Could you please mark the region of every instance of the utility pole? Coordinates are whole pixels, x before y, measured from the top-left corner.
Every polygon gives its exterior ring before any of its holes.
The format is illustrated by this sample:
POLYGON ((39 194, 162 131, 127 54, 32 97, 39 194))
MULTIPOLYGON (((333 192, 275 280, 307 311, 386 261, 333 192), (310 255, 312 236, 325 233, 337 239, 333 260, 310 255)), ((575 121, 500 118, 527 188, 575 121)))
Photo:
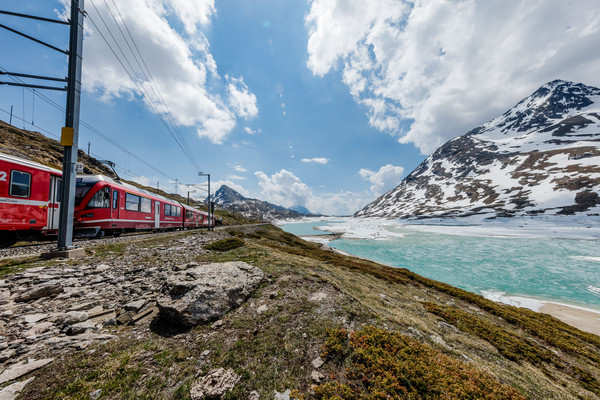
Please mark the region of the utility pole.
POLYGON ((81 86, 81 78, 83 35, 83 18, 84 0, 71 0, 70 30, 68 76, 65 126, 61 133, 61 143, 64 147, 63 152, 63 159, 62 192, 57 246, 59 251, 72 248, 74 209, 76 182, 76 174, 75 167, 77 160, 81 86))
POLYGON ((210 174, 208 173, 206 174, 202 172, 198 172, 199 177, 200 176, 207 176, 208 178, 208 195, 207 199, 208 219, 209 223, 208 228, 209 231, 211 229, 210 225, 211 221, 211 216, 212 212, 211 208, 211 200, 210 181, 210 174))

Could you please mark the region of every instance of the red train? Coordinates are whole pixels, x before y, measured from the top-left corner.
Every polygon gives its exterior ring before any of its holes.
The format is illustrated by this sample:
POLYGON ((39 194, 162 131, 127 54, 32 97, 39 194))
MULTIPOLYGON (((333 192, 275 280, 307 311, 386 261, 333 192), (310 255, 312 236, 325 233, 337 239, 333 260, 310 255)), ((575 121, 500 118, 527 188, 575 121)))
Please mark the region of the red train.
MULTIPOLYGON (((155 194, 101 175, 78 175, 76 179, 74 222, 75 236, 95 237, 105 235, 118 236, 122 233, 140 230, 166 230, 187 229, 214 226, 215 220, 212 216, 209 222, 207 213, 155 194)), ((33 240, 57 234, 60 203, 61 181, 61 171, 30 161, 7 155, 0 154, 0 246, 9 246, 20 240, 33 240)))

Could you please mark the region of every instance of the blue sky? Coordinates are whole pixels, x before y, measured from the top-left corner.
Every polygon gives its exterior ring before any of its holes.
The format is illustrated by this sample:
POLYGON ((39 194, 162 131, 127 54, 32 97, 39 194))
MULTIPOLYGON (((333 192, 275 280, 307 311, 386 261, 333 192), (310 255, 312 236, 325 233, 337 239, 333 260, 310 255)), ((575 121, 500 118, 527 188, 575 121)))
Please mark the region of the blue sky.
MULTIPOLYGON (((350 214, 393 187, 438 146, 499 115, 547 81, 559 78, 599 86, 600 11, 596 1, 470 1, 252 0, 86 0, 83 87, 79 147, 99 158, 114 161, 122 177, 187 195, 188 184, 205 182, 197 174, 198 170, 211 173, 213 192, 224 182, 245 195, 287 206, 300 204, 317 213, 350 214), (152 108, 168 121, 168 128, 183 138, 196 163, 188 159, 152 108)), ((64 122, 63 114, 38 95, 64 107, 64 93, 36 91, 2 85, 0 89, 0 119, 8 121, 12 105, 14 125, 56 136, 64 122)), ((65 76, 66 57, 0 28, 0 70, 54 76, 65 76)), ((1 23, 67 49, 67 28, 0 15, 1 23)), ((55 18, 64 15, 66 0, 31 0, 4 4, 1 9, 55 18)), ((204 197, 199 191, 191 196, 204 197)))

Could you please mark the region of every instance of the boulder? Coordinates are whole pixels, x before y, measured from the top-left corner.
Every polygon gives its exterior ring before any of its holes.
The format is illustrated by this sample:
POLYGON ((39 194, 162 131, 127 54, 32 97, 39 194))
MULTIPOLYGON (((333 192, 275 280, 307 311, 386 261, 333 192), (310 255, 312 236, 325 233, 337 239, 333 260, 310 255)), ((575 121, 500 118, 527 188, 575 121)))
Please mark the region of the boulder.
POLYGON ((159 317, 162 321, 182 327, 191 327, 218 319, 228 311, 241 305, 259 285, 264 275, 260 269, 243 262, 213 263, 194 267, 170 276, 162 287, 162 295, 157 298, 157 305, 160 312, 159 317))

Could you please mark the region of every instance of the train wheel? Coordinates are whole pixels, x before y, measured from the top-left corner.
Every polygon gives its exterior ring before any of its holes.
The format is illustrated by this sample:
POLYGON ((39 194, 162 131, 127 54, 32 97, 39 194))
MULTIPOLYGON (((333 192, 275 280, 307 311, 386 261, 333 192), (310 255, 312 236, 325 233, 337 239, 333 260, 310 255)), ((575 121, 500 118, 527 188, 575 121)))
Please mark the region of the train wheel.
POLYGON ((116 237, 122 236, 120 235, 123 233, 122 230, 114 230, 113 232, 113 236, 116 237))
POLYGON ((7 247, 11 246, 17 242, 18 238, 16 232, 0 232, 0 247, 4 248, 7 247))

